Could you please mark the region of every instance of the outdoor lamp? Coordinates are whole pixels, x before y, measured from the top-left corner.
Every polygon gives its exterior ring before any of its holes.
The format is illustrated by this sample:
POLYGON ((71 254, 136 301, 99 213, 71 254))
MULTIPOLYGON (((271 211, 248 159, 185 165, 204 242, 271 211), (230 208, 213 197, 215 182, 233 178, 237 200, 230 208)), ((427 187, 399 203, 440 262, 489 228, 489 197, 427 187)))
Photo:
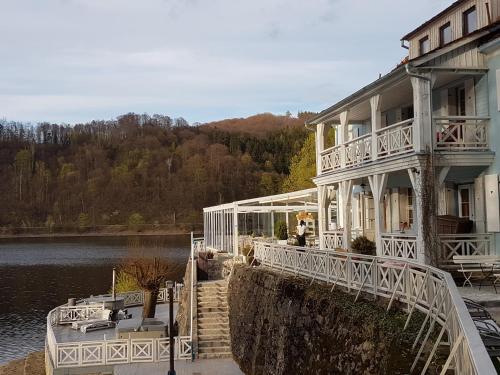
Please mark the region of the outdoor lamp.
POLYGON ((173 289, 174 285, 173 281, 168 280, 170 281, 166 281, 166 286, 168 291, 169 307, 169 335, 170 369, 168 372, 168 375, 176 375, 174 367, 174 346, 173 325, 174 327, 173 320, 173 289))

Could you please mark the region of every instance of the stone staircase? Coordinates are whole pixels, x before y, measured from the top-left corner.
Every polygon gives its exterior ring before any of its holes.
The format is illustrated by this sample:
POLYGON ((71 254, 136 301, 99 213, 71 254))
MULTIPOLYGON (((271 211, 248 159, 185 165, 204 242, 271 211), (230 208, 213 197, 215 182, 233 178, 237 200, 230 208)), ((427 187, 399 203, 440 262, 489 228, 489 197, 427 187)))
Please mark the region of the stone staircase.
POLYGON ((227 299, 227 280, 218 280, 197 283, 197 309, 198 331, 198 357, 206 359, 211 358, 232 358, 230 340, 229 321, 227 299))

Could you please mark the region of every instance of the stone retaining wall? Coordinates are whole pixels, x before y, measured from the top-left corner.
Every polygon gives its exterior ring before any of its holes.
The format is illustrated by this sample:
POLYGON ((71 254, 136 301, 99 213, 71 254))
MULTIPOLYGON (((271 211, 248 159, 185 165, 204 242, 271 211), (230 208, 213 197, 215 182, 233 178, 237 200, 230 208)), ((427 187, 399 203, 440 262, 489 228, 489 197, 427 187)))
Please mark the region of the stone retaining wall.
POLYGON ((282 375, 289 374, 407 374, 416 354, 408 354, 423 318, 421 314, 415 314, 407 330, 403 332, 406 314, 397 311, 386 313, 385 308, 372 301, 360 299, 355 303, 353 296, 339 290, 331 291, 331 286, 316 282, 311 285, 311 280, 279 273, 262 268, 236 265, 229 283, 228 296, 232 352, 235 360, 247 375, 254 374, 282 375))

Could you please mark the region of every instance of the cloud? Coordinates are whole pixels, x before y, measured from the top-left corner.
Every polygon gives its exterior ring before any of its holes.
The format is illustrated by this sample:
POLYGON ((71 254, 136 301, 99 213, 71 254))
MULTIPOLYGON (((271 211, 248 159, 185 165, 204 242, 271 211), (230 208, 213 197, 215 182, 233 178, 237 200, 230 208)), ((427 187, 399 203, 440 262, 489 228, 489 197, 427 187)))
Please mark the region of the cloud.
POLYGON ((252 0, 147 0, 143 1, 125 0, 26 0, 1 3, 0 46, 0 116, 13 120, 74 122, 104 117, 111 118, 128 111, 164 113, 183 116, 192 121, 205 121, 266 111, 277 112, 304 110, 320 110, 347 95, 393 68, 407 52, 399 47, 399 38, 451 2, 442 0, 423 0, 416 4, 411 0, 252 0))

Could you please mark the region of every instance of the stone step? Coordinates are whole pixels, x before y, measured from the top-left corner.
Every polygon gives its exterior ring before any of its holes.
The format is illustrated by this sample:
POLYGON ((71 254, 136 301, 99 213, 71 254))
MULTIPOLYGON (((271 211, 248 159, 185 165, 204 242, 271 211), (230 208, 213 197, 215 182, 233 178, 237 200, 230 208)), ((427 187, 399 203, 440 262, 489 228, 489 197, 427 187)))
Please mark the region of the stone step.
POLYGON ((221 320, 222 319, 228 319, 228 315, 227 312, 213 311, 198 311, 198 319, 202 318, 217 319, 221 320))
POLYGON ((230 347, 230 340, 226 338, 227 339, 220 339, 206 340, 208 339, 199 340, 198 345, 199 350, 202 351, 205 349, 211 348, 230 347))
POLYGON ((231 349, 229 345, 220 345, 218 346, 213 346, 203 347, 199 347, 199 353, 218 353, 231 352, 231 349))
POLYGON ((216 317, 208 316, 209 317, 206 316, 202 317, 198 317, 198 322, 203 324, 207 324, 214 323, 219 324, 223 323, 224 324, 228 324, 229 322, 229 320, 227 316, 220 316, 216 317))
POLYGON ((198 327, 199 330, 204 329, 219 329, 217 330, 229 329, 229 322, 227 323, 207 322, 199 322, 198 327))
POLYGON ((200 353, 198 357, 201 359, 217 359, 232 358, 232 354, 230 350, 225 351, 227 352, 213 353, 200 353))
POLYGON ((229 325, 217 324, 202 324, 198 326, 198 331, 201 332, 211 334, 221 334, 230 331, 229 325))
POLYGON ((198 330, 198 334, 199 338, 205 339, 209 340, 213 338, 222 338, 229 339, 230 337, 229 328, 225 329, 215 328, 217 329, 209 328, 203 328, 198 330))
POLYGON ((213 304, 215 305, 212 305, 198 306, 197 311, 200 312, 218 312, 226 314, 228 313, 228 306, 213 304))

